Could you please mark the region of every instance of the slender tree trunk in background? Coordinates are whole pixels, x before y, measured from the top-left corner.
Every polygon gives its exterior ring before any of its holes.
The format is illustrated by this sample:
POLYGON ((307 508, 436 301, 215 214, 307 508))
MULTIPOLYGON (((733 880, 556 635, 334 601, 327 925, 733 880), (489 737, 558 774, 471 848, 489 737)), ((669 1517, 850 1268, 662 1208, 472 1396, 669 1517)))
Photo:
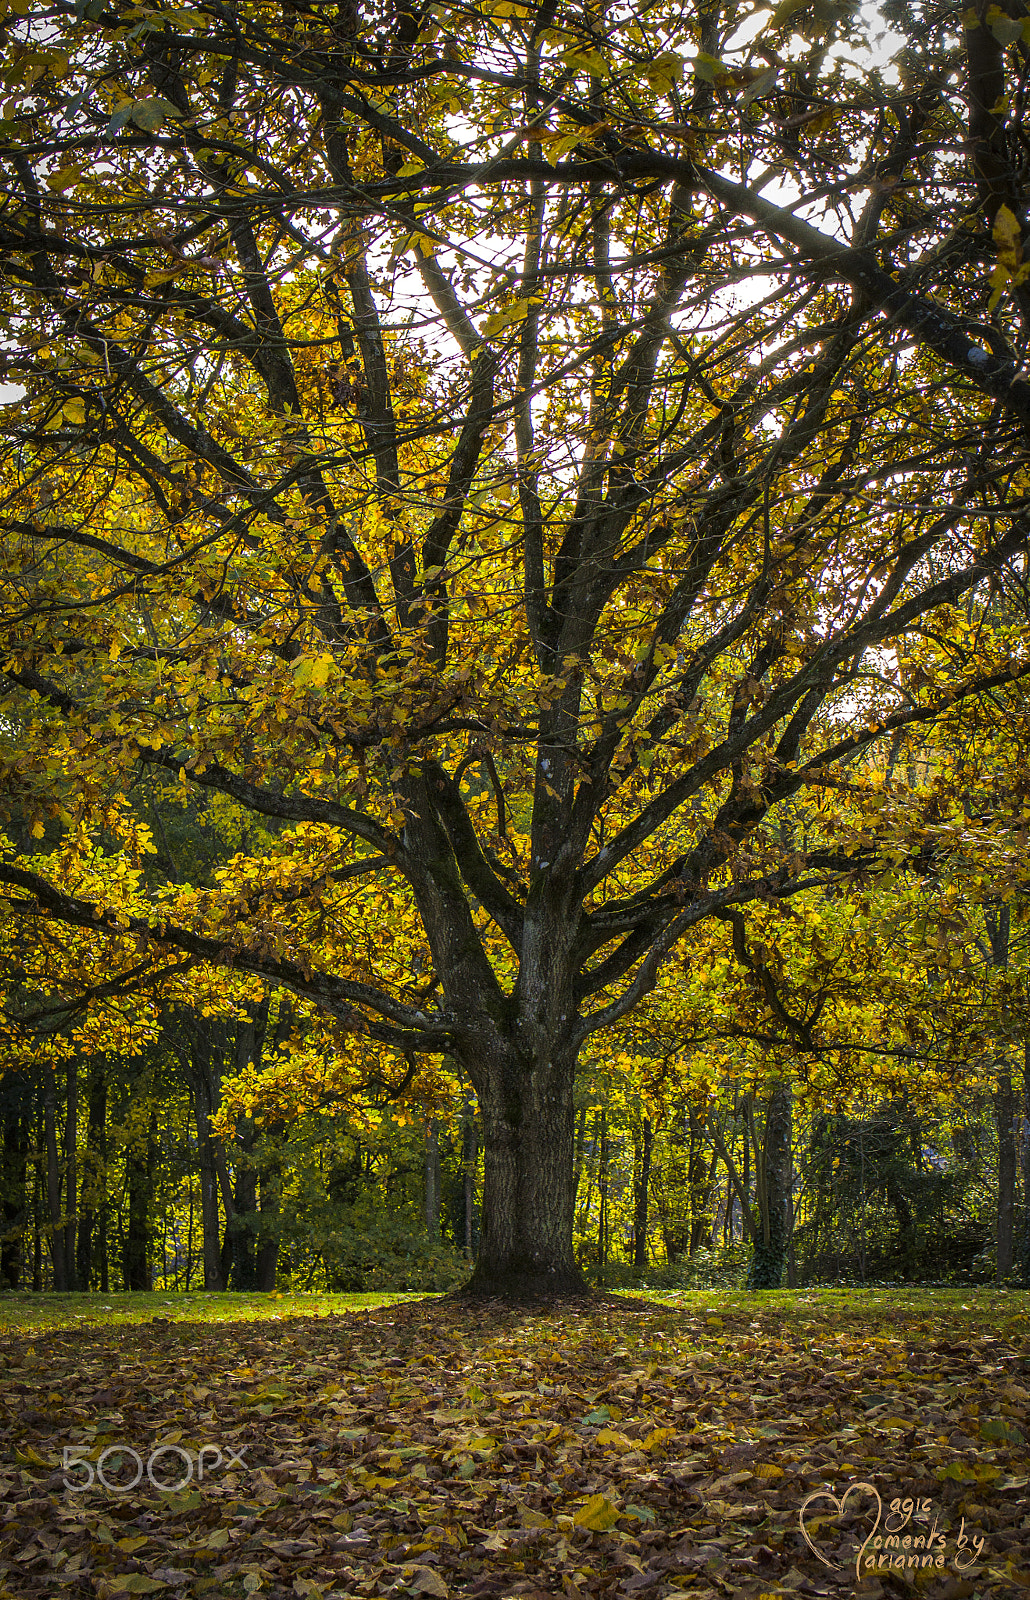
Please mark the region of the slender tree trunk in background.
MULTIPOLYGON (((258 1160, 258 1130, 252 1118, 239 1118, 236 1141, 241 1153, 236 1165, 231 1208, 226 1205, 226 1235, 221 1262, 232 1261, 227 1278, 233 1291, 251 1292, 259 1289, 261 1273, 270 1270, 267 1256, 263 1266, 259 1263, 258 1160)), ((268 997, 252 1008, 246 1020, 236 1026, 235 1053, 237 1071, 247 1067, 260 1068, 268 1030, 269 1002, 268 997)))
POLYGON ((61 1200, 61 1174, 56 1129, 56 1105, 57 1099, 55 1070, 51 1067, 43 1067, 43 1082, 44 1137, 45 1141, 47 1205, 49 1220, 48 1234, 53 1278, 54 1292, 64 1292, 67 1288, 63 1239, 61 1200))
MULTIPOLYGON (((710 1235, 714 1220, 710 1223, 709 1214, 718 1163, 717 1151, 713 1150, 709 1157, 702 1147, 698 1159, 701 1164, 701 1174, 696 1188, 692 1186, 691 1197, 692 1215, 689 1253, 692 1257, 700 1247, 706 1235, 710 1235)), ((728 1237, 732 1240, 733 1198, 732 1187, 727 1183, 725 1214, 725 1226, 728 1237)))
POLYGON ((62 1244, 64 1253, 66 1286, 70 1291, 80 1287, 76 1267, 76 1247, 78 1192, 78 1166, 77 1155, 79 1080, 78 1059, 72 1055, 67 1064, 66 1095, 66 1116, 64 1134, 65 1212, 62 1244))
POLYGON ((752 1258, 747 1287, 753 1290, 777 1289, 781 1285, 788 1247, 792 1186, 792 1095, 788 1084, 779 1081, 772 1089, 767 1100, 765 1125, 761 1146, 761 1161, 757 1162, 759 1230, 758 1236, 753 1242, 752 1258))
POLYGON ((439 1122, 435 1117, 427 1121, 424 1132, 424 1157, 423 1164, 424 1186, 424 1214, 427 1231, 431 1239, 438 1240, 440 1235, 440 1198, 441 1176, 439 1142, 439 1122))
POLYGON ((701 1204, 704 1119, 694 1106, 687 1105, 687 1126, 688 1146, 686 1175, 689 1210, 687 1245, 687 1257, 692 1257, 699 1244, 704 1225, 701 1213, 701 1204))
POLYGON ((186 1261, 185 1270, 185 1291, 187 1295, 191 1290, 191 1282, 194 1260, 193 1248, 194 1226, 194 1192, 192 1182, 189 1188, 186 1261))
POLYGON ((106 1209, 107 1174, 106 1127, 107 1105, 107 1063, 103 1055, 90 1059, 87 1081, 87 1117, 86 1140, 80 1187, 80 1201, 76 1261, 76 1275, 80 1289, 89 1290, 93 1277, 95 1243, 99 1254, 98 1224, 106 1209))
MULTIPOLYGON (((277 1268, 280 1246, 280 1224, 282 1177, 282 1165, 278 1156, 270 1154, 259 1174, 259 1199, 261 1230, 256 1257, 256 1286, 259 1291, 271 1293, 275 1290, 277 1268)), ((271 1130, 266 1130, 265 1138, 272 1137, 271 1130)))
POLYGON ((128 1221, 123 1250, 123 1269, 126 1289, 130 1291, 149 1291, 152 1286, 152 1242, 151 1235, 154 1183, 157 1148, 156 1111, 151 1116, 145 1137, 127 1148, 126 1163, 128 1199, 128 1221))
POLYGON ((28 1221, 27 1184, 31 1105, 24 1076, 12 1074, 0 1084, 0 1092, 3 1096, 3 1236, 0 1242, 0 1277, 9 1289, 19 1289, 24 1248, 24 1237, 28 1221))
MULTIPOLYGON (((587 1182, 585 1196, 580 1206, 578 1232, 585 1234, 592 1204, 594 1180, 595 1176, 595 1162, 591 1161, 587 1166, 587 1182)), ((591 1146, 595 1155, 599 1149, 599 1125, 600 1113, 595 1111, 593 1120, 591 1146)), ((582 1114, 584 1122, 587 1114, 585 1109, 582 1114)), ((585 1139, 584 1141, 584 1162, 585 1158, 585 1139)))
POLYGON ((32 1269, 32 1287, 34 1292, 38 1293, 42 1291, 42 1175, 39 1159, 33 1163, 33 1246, 32 1269))
POLYGON ((236 1164, 231 1216, 227 1216, 225 1241, 228 1248, 231 1265, 228 1277, 229 1287, 235 1292, 253 1292, 257 1287, 257 1243, 255 1226, 257 1207, 257 1172, 252 1159, 257 1139, 257 1130, 251 1118, 240 1118, 237 1127, 236 1143, 240 1152, 236 1164))
POLYGON ((607 1109, 602 1108, 600 1115, 600 1144, 598 1177, 599 1199, 598 1236, 597 1251, 601 1282, 604 1283, 609 1247, 610 1140, 607 1109))
POLYGON ((1017 1164, 1016 1123, 1016 1104, 1010 1068, 1007 1064, 998 1072, 993 1102, 998 1144, 998 1198, 996 1244, 996 1282, 1001 1286, 1012 1277, 1014 1262, 1014 1234, 1017 1164))
POLYGON ((579 1111, 576 1121, 574 1170, 574 1195, 577 1203, 585 1158, 585 1134, 587 1118, 587 1110, 585 1106, 579 1111))
POLYGON ((463 1127, 462 1148, 464 1224, 463 1229, 463 1242, 466 1255, 470 1261, 474 1258, 476 1246, 475 1205, 476 1170, 478 1156, 478 1132, 472 1101, 466 1096, 463 1103, 463 1127))
POLYGON ((206 1051, 191 1084, 195 1124, 197 1135, 202 1219, 204 1288, 210 1291, 223 1291, 226 1286, 221 1257, 222 1237, 219 1204, 219 1184, 214 1135, 211 1128, 211 1118, 217 1108, 215 1097, 217 1091, 209 1051, 206 1051))
POLYGON ((1022 1198, 1022 1222, 1019 1245, 1019 1281, 1024 1288, 1030 1288, 1030 1039, 1023 1046, 1023 1078, 1021 1138, 1022 1198))
POLYGON ((203 1278, 205 1291, 225 1291, 231 1264, 231 1247, 226 1236, 224 1251, 219 1196, 221 1191, 226 1204, 226 1218, 233 1214, 227 1170, 221 1182, 219 1168, 224 1162, 221 1143, 212 1132, 211 1119, 220 1106, 222 1074, 228 1039, 225 1028, 196 1012, 182 1010, 175 1014, 172 1030, 179 1062, 190 1094, 197 1141, 197 1165, 200 1188, 203 1278))
POLYGON ((638 1158, 634 1161, 633 1266, 636 1275, 644 1274, 648 1265, 648 1227, 650 1182, 653 1140, 653 1127, 650 1117, 644 1116, 638 1158))
MULTIPOLYGON (((1015 1105, 1009 1060, 1000 1053, 993 1104, 998 1143, 998 1196, 996 1234, 996 1281, 999 1285, 1011 1278, 1014 1262, 1014 1221, 1017 1160, 1015 1129, 1015 1105)), ((1006 903, 984 906, 984 916, 990 947, 992 965, 998 968, 1008 967, 1011 924, 1010 906, 1006 903)))

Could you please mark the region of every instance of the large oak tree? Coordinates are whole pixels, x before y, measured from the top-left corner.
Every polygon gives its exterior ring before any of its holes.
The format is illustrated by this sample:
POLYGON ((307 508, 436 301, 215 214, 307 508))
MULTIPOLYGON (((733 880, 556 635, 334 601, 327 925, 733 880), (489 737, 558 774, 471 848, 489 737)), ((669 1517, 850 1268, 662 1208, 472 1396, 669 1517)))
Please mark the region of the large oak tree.
POLYGON ((570 1292, 583 1286, 572 1253, 573 1078, 584 1042, 628 1016, 658 982, 664 961, 702 920, 876 866, 883 841, 899 859, 889 805, 858 846, 842 848, 831 821, 799 838, 788 811, 803 788, 831 789, 867 744, 918 727, 1028 670, 1020 638, 966 627, 990 588, 1024 579, 1029 386, 1019 373, 1030 302, 1023 280, 1025 43, 1021 3, 970 12, 891 3, 892 38, 876 52, 855 6, 789 4, 743 16, 735 6, 414 3, 23 1, 8 11, 0 224, 7 379, 24 393, 4 411, 3 576, 4 785, 46 849, 5 855, 0 874, 17 914, 110 930, 113 952, 175 950, 283 984, 334 1014, 342 1029, 403 1058, 449 1053, 477 1088, 487 1166, 482 1243, 472 1288, 483 1293, 570 1292), (120 903, 86 867, 118 792, 146 782, 204 790, 225 818, 259 815, 276 847, 241 854, 215 884, 163 884, 120 903))

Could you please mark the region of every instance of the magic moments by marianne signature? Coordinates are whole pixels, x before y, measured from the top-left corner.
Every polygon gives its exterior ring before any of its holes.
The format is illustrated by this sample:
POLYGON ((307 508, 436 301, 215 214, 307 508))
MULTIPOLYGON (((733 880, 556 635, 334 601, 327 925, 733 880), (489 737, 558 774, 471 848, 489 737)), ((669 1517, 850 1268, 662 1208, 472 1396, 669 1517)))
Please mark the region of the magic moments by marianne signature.
POLYGON ((875 1501, 875 1517, 872 1528, 858 1550, 855 1559, 856 1576, 886 1570, 909 1573, 929 1568, 942 1570, 949 1567, 960 1573, 978 1562, 983 1550, 984 1536, 966 1532, 964 1517, 957 1535, 950 1530, 938 1531, 939 1512, 930 1499, 892 1498, 885 1519, 881 1494, 870 1482, 852 1482, 839 1498, 827 1490, 816 1490, 806 1498, 799 1511, 800 1530, 810 1549, 828 1568, 836 1565, 818 1549, 811 1536, 831 1513, 827 1510, 820 1516, 818 1502, 828 1502, 841 1516, 850 1497, 868 1494, 875 1501))

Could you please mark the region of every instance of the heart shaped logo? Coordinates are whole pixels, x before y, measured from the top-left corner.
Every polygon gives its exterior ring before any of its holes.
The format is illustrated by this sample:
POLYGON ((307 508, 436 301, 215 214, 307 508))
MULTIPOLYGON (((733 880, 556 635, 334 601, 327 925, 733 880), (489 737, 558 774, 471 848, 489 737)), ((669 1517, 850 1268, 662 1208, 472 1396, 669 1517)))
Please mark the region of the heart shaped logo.
POLYGON ((832 1568, 834 1564, 827 1559, 813 1542, 806 1524, 806 1514, 815 1502, 826 1501, 833 1507, 838 1515, 843 1515, 846 1503, 852 1495, 867 1493, 875 1499, 876 1513, 874 1523, 856 1556, 856 1574, 861 1576, 861 1560, 867 1546, 876 1534, 882 1515, 882 1501, 878 1489, 869 1482, 862 1481, 851 1483, 840 1498, 827 1490, 818 1490, 809 1495, 803 1503, 799 1512, 800 1531, 813 1554, 825 1565, 832 1568))

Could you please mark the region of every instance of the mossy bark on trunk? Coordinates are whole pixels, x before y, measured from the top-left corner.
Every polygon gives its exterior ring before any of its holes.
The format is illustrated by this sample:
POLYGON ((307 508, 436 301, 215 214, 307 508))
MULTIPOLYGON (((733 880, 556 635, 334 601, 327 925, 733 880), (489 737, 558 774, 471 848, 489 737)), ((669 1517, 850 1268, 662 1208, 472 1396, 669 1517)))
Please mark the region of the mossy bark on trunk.
POLYGON ((486 1064, 482 1062, 478 1073, 484 1160, 484 1198, 477 1264, 464 1293, 471 1296, 529 1300, 588 1295, 591 1291, 575 1259, 573 1248, 574 1162, 574 1059, 558 1055, 543 1062, 526 1061, 511 1047, 486 1064))

